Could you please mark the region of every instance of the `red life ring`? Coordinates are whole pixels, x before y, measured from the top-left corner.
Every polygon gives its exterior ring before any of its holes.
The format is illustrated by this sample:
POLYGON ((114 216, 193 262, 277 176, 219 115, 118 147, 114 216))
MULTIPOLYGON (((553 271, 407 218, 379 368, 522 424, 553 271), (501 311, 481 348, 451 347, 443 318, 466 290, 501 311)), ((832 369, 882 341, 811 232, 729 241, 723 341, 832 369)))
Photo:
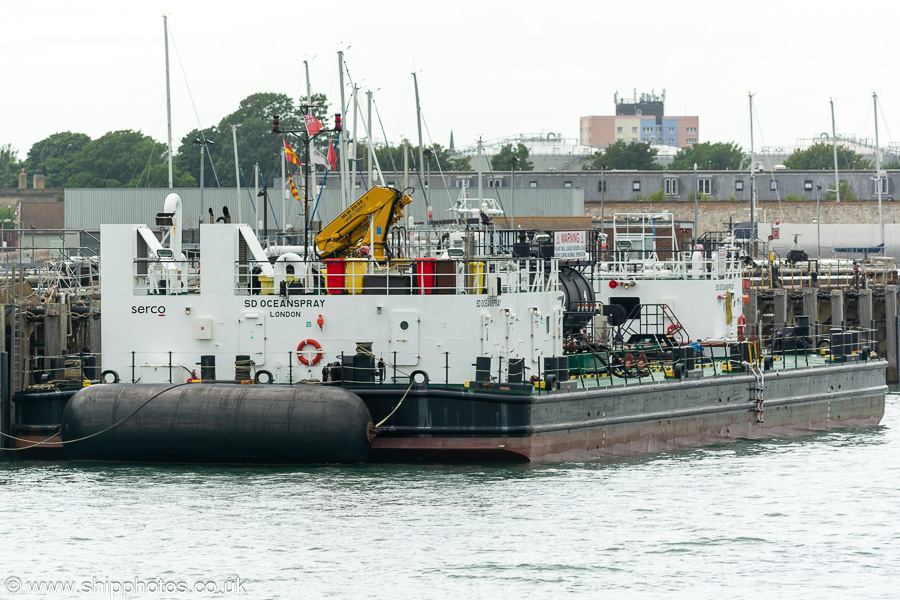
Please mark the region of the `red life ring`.
POLYGON ((738 336, 743 337, 745 332, 746 318, 742 313, 737 320, 737 326, 738 336))
POLYGON ((666 335, 671 335, 675 332, 681 329, 680 323, 675 322, 677 323, 672 323, 667 329, 666 335))
POLYGON ((297 358, 300 363, 308 366, 317 364, 323 359, 323 353, 321 350, 321 346, 315 339, 304 339, 297 345, 297 358), (303 354, 304 348, 309 345, 313 346, 316 350, 316 354, 310 360, 303 354))

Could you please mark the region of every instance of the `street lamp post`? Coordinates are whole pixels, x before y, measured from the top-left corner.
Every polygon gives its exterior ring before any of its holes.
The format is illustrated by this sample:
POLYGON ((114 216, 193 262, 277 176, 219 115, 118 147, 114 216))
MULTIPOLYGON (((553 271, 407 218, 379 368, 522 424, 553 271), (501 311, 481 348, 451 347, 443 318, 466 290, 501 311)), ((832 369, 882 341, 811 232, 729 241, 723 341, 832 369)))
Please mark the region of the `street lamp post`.
POLYGON ((423 193, 426 203, 426 220, 431 222, 433 225, 433 212, 429 210, 430 205, 428 201, 426 188, 429 188, 430 168, 430 163, 433 155, 433 151, 430 147, 423 150, 423 155, 425 163, 424 167, 425 175, 425 181, 423 184, 423 193))
POLYGON ((608 167, 605 163, 600 165, 601 171, 600 185, 601 201, 601 231, 603 231, 605 226, 605 207, 604 203, 605 197, 605 181, 604 177, 605 171, 608 167))
POLYGON ((816 191, 817 215, 816 219, 817 227, 817 258, 821 258, 820 231, 820 194, 821 186, 816 184, 816 191))
POLYGON ((515 210, 515 186, 514 182, 515 166, 519 161, 518 157, 514 156, 510 159, 511 175, 511 199, 510 203, 511 221, 511 228, 515 231, 515 223, 514 218, 515 210))
POLYGON ((693 236, 693 244, 692 251, 695 249, 697 241, 698 217, 698 208, 699 186, 699 181, 697 177, 697 163, 694 163, 695 186, 694 193, 695 202, 694 213, 693 236))

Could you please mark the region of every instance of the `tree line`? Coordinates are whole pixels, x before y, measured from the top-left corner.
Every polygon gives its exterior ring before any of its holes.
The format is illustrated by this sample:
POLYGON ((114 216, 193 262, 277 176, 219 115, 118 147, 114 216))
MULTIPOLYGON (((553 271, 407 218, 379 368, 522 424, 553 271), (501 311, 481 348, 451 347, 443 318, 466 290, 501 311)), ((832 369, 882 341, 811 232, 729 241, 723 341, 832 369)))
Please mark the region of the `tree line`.
MULTIPOLYGON (((86 134, 67 131, 56 133, 34 144, 22 160, 10 144, 0 145, 0 188, 15 188, 21 169, 30 175, 41 171, 47 188, 166 187, 168 183, 168 147, 137 130, 113 131, 93 140, 86 134)), ((281 131, 303 130, 303 107, 284 94, 256 93, 242 100, 237 109, 206 130, 193 130, 183 137, 173 157, 173 179, 175 187, 197 187, 200 183, 200 144, 204 145, 204 187, 230 187, 234 185, 234 142, 235 136, 243 186, 253 180, 253 166, 258 164, 263 183, 281 176, 281 155, 284 139, 302 156, 300 139, 290 134, 272 135, 272 116, 279 115, 281 131)), ((700 169, 739 170, 749 168, 749 158, 740 146, 732 142, 705 142, 680 150, 667 168, 673 170, 691 170, 696 163, 700 169)), ((643 142, 617 142, 589 156, 583 170, 661 170, 656 149, 643 142)), ((787 168, 800 170, 830 169, 834 167, 832 146, 827 143, 818 143, 805 150, 796 150, 783 162, 787 168)), ((497 172, 534 170, 527 146, 506 144, 490 157, 490 169, 497 172)), ((419 148, 402 139, 396 146, 378 144, 374 150, 380 168, 385 171, 402 171, 404 148, 410 152, 410 169, 418 170, 419 148)), ((472 171, 470 157, 454 156, 438 143, 423 149, 425 168, 431 171, 472 171)), ((847 147, 838 146, 838 165, 841 170, 865 170, 874 168, 871 162, 847 147)), ((334 125, 325 94, 313 96, 313 114, 328 127, 334 125)), ((337 134, 319 135, 313 144, 315 152, 327 157, 329 141, 334 143, 337 152, 337 134)), ((355 169, 364 173, 368 171, 366 142, 357 143, 355 169)), ((900 168, 896 160, 883 168, 900 168)))
MULTIPOLYGON (((235 184, 234 149, 236 137, 242 185, 253 181, 253 167, 258 164, 263 183, 281 176, 281 155, 285 139, 302 160, 303 154, 300 138, 291 133, 305 130, 303 107, 284 94, 256 93, 242 100, 234 112, 222 118, 218 124, 202 131, 195 128, 182 138, 173 155, 173 182, 176 187, 197 187, 200 183, 201 144, 204 148, 203 186, 208 187, 231 187, 235 184), (279 126, 284 135, 272 134, 274 114, 279 116, 279 126)), ((112 131, 94 140, 85 134, 68 131, 55 133, 33 145, 22 160, 10 144, 0 145, 0 188, 16 188, 21 169, 31 176, 37 172, 43 173, 46 188, 71 188, 167 187, 168 183, 168 147, 137 130, 112 131)), ((410 169, 417 169, 420 150, 405 139, 395 146, 380 144, 375 147, 375 154, 382 170, 402 170, 404 148, 410 152, 410 169)), ((427 167, 433 171, 471 171, 470 158, 454 156, 438 143, 423 148, 427 167)), ((492 169, 507 170, 511 159, 516 157, 518 170, 533 170, 525 145, 513 147, 510 143, 492 157, 492 169)), ((329 105, 324 94, 313 96, 313 114, 329 128, 333 128, 333 116, 328 113, 329 105)), ((339 153, 338 133, 328 132, 316 137, 311 150, 326 158, 330 142, 339 153)), ((368 171, 366 142, 357 143, 355 167, 360 172, 368 171)))

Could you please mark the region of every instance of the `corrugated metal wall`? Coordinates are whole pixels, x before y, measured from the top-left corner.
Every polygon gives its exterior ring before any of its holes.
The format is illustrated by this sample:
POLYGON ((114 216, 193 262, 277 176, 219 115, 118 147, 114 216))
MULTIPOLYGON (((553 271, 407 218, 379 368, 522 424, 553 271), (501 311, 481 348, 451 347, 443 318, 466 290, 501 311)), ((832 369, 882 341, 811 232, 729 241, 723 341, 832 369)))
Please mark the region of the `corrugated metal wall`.
MULTIPOLYGON (((164 200, 170 191, 162 188, 142 189, 65 189, 65 228, 98 231, 101 224, 119 223, 153 224, 155 215, 163 210, 164 200)), ((499 199, 508 214, 519 216, 584 216, 584 190, 577 188, 516 188, 514 205, 511 188, 484 188, 484 196, 499 199)), ((253 223, 263 215, 256 212, 256 207, 260 207, 262 198, 251 198, 246 189, 241 192, 239 207, 235 188, 213 188, 204 190, 202 213, 212 206, 217 217, 221 215, 223 206, 228 206, 233 222, 253 223)), ((270 210, 267 223, 271 229, 283 228, 285 219, 297 229, 301 229, 303 224, 302 203, 289 198, 281 202, 281 188, 270 188, 270 210)), ((322 193, 317 210, 315 200, 310 200, 310 211, 316 210, 314 218, 326 224, 340 214, 340 193, 338 188, 325 188, 322 193)), ((181 196, 186 229, 195 227, 201 214, 199 188, 174 189, 181 196)), ((447 189, 428 190, 428 203, 433 207, 433 219, 447 218, 449 209, 459 196, 459 189, 447 189)), ((419 190, 413 193, 414 202, 405 209, 405 215, 415 217, 417 222, 424 222, 427 215, 427 206, 419 190)), ((469 197, 477 197, 477 189, 469 188, 469 197)), ((355 190, 354 198, 362 194, 362 190, 355 190)))

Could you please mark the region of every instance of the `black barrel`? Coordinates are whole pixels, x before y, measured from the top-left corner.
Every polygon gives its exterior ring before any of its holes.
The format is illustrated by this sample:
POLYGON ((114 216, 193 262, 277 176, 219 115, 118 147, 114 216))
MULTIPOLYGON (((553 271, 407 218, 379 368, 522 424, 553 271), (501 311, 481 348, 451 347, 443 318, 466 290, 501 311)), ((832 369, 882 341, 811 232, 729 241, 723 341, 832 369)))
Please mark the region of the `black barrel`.
POLYGON ((204 382, 213 382, 216 378, 216 374, 215 355, 201 355, 200 359, 201 371, 201 380, 204 382))
POLYGON ((364 461, 371 447, 370 432, 372 421, 367 407, 357 395, 343 389, 314 386, 265 386, 226 384, 104 384, 86 387, 74 395, 63 412, 61 430, 67 454, 71 460, 142 462, 220 463, 225 464, 297 464, 352 463, 364 461))
POLYGON ((476 357, 476 376, 475 381, 485 383, 490 382, 491 378, 490 372, 491 366, 491 357, 476 357))
POLYGON ((510 358, 508 364, 508 381, 511 383, 523 383, 524 379, 524 358, 510 358))

